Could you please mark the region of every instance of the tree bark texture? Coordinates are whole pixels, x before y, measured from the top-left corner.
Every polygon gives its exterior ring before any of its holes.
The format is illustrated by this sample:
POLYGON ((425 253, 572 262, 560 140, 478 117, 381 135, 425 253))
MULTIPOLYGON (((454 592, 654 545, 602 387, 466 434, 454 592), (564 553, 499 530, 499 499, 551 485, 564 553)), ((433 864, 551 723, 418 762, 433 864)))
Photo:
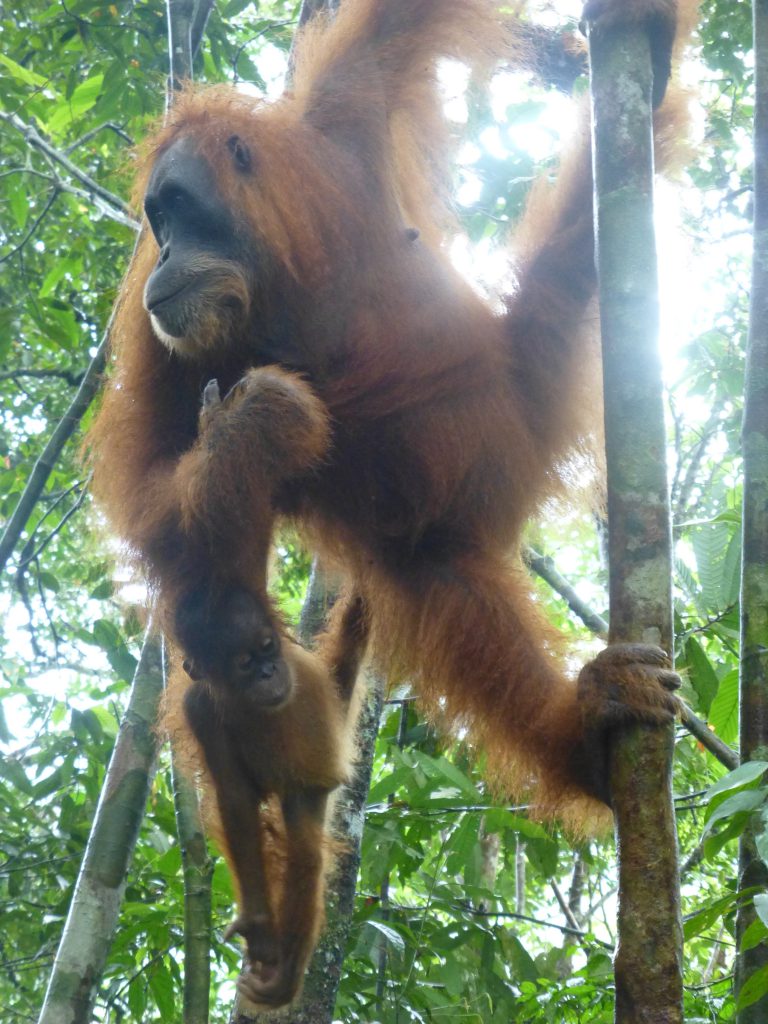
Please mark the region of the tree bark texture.
MULTIPOLYGON (((749 336, 747 347, 743 433, 744 481, 743 512, 743 554, 741 596, 740 733, 742 761, 768 758, 768 0, 753 0, 755 71, 754 163, 754 243, 749 336)), ((750 998, 747 984, 757 971, 768 972, 768 946, 763 943, 737 954, 736 985, 739 1024, 761 1024, 768 1019, 768 994, 744 1006, 750 998)), ((756 853, 754 831, 748 827, 741 837, 739 860, 739 892, 755 888, 768 891, 768 868, 756 853)), ((751 896, 741 903, 737 918, 737 948, 756 915, 751 896)))
POLYGON ((211 890, 214 862, 209 854, 201 818, 199 801, 194 783, 179 770, 173 761, 173 783, 176 824, 179 843, 181 849, 184 881, 184 969, 183 1024, 208 1024, 210 1005, 210 961, 212 930, 212 899, 211 890))
MULTIPOLYGON (((666 442, 657 336, 658 318, 657 275, 653 217, 652 77, 649 41, 641 25, 615 27, 590 34, 600 305, 603 345, 610 565, 610 642, 649 642, 672 652, 671 535, 665 456, 666 442)), ((611 745, 611 791, 615 810, 619 877, 618 945, 615 960, 616 999, 615 1018, 619 1024, 674 1024, 682 1020, 682 935, 678 885, 677 840, 670 782, 674 737, 672 725, 660 728, 638 725, 621 730, 611 745)))
POLYGON ((166 7, 168 30, 169 74, 166 101, 168 109, 173 104, 173 93, 193 78, 193 61, 200 47, 204 30, 210 13, 214 5, 214 0, 166 0, 166 7))
POLYGON ((95 997, 117 923, 128 869, 139 833, 154 772, 158 738, 154 731, 163 685, 162 658, 158 638, 148 631, 135 674, 128 704, 105 777, 97 810, 49 981, 38 1024, 90 1024, 95 997))

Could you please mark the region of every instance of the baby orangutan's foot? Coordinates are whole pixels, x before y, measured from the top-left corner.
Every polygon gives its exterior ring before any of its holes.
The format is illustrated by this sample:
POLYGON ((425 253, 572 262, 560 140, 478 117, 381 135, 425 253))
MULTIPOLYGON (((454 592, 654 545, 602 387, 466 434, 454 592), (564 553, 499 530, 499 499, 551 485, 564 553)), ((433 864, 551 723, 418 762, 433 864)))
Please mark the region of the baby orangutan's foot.
POLYGON ((255 1005, 274 1008, 286 1005, 293 1001, 300 991, 309 951, 301 941, 278 940, 266 914, 251 919, 237 918, 228 928, 224 937, 228 938, 237 933, 245 937, 249 964, 238 979, 238 991, 255 1005))

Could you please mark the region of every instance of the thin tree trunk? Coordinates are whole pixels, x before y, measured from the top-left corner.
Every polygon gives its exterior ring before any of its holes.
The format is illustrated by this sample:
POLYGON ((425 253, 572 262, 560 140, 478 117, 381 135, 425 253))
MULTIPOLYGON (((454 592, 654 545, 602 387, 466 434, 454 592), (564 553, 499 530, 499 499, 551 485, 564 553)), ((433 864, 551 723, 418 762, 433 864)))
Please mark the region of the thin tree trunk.
POLYGON ((117 922, 128 870, 144 814, 155 767, 157 740, 154 730, 163 684, 162 659, 158 638, 148 631, 135 674, 128 704, 106 774, 98 806, 53 967, 38 1024, 90 1024, 94 1002, 117 922))
MULTIPOLYGON (((665 457, 666 444, 657 333, 658 314, 656 258, 652 216, 653 156, 651 121, 651 65, 648 37, 640 25, 593 32, 590 39, 598 233, 598 264, 604 369, 610 572, 610 641, 653 643, 672 653, 671 574, 671 537, 665 457)), ((662 729, 636 725, 617 736, 611 751, 611 790, 615 811, 620 884, 616 962, 616 1020, 621 1024, 682 1022, 682 935, 679 900, 676 830, 670 780, 674 738, 672 724, 662 729)))
MULTIPOLYGON (((213 862, 208 853, 199 800, 194 780, 186 778, 179 768, 171 742, 171 756, 174 802, 177 833, 182 855, 184 890, 184 945, 183 1024, 208 1024, 210 1010, 210 964, 212 929, 212 894, 213 862)), ((193 77, 193 60, 202 40, 202 34, 214 0, 166 0, 168 36, 169 70, 166 94, 166 117, 171 110, 176 92, 193 77)))
POLYGON ((209 854, 201 819, 199 802, 194 782, 179 771, 174 759, 172 774, 177 833, 182 856, 184 887, 184 965, 183 1024, 208 1024, 210 1008, 210 959, 212 932, 212 899, 211 890, 214 862, 209 854))
POLYGON ((44 489, 50 475, 53 471, 65 446, 75 432, 99 389, 106 362, 109 328, 109 324, 82 380, 75 396, 37 460, 12 515, 8 521, 0 539, 0 572, 4 569, 20 538, 44 489))
MULTIPOLYGON (((743 555, 741 597, 740 726, 742 762, 764 757, 768 742, 768 0, 753 0, 755 71, 754 167, 754 245, 749 336, 747 350, 743 431, 744 481, 743 514, 743 555)), ((755 1000, 750 987, 761 984, 768 972, 768 945, 761 943, 737 954, 736 985, 739 1024, 763 1024, 768 1018, 768 994, 755 1000)), ((739 866, 739 891, 768 889, 768 869, 756 852, 754 831, 748 827, 740 839, 739 866)), ((757 918, 751 896, 740 907, 737 917, 737 950, 748 927, 757 918)))

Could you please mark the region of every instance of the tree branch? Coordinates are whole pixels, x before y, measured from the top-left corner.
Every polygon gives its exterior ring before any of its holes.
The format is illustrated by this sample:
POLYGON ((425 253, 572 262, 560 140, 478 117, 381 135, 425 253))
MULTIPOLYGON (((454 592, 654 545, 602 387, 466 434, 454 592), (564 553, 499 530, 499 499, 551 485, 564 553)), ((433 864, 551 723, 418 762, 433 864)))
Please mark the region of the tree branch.
MULTIPOLYGON (((569 606, 597 636, 606 636, 608 631, 608 623, 585 602, 580 599, 571 585, 557 570, 551 558, 538 553, 528 546, 523 552, 524 559, 529 568, 547 582, 553 590, 565 599, 569 606)), ((739 760, 738 755, 712 732, 706 723, 696 716, 690 708, 683 707, 681 718, 682 723, 695 738, 715 757, 730 770, 738 766, 739 760)))
POLYGON ((30 227, 20 242, 15 245, 9 252, 0 257, 0 264, 6 262, 23 249, 34 235, 40 225, 51 209, 56 199, 60 193, 58 188, 54 187, 43 208, 30 227))
POLYGON ((9 380, 15 380, 21 378, 43 379, 52 378, 64 380, 73 387, 79 386, 82 382, 86 371, 74 372, 66 370, 50 369, 19 369, 15 370, 0 371, 0 381, 9 380))
POLYGON ((65 445, 75 431, 99 388, 101 375, 105 366, 112 317, 72 402, 57 426, 35 464, 19 501, 0 538, 0 573, 4 570, 8 560, 13 552, 52 471, 65 445))
POLYGON ((133 139, 127 134, 121 126, 113 122, 108 121, 90 130, 68 146, 63 151, 67 156, 77 148, 89 141, 103 130, 111 130, 132 147, 134 144, 133 139))
POLYGON ((531 547, 525 547, 523 551, 523 557, 527 566, 549 584, 567 603, 569 607, 584 623, 592 632, 601 637, 606 637, 608 633, 608 624, 606 620, 592 609, 588 604, 578 597, 575 590, 557 570, 551 557, 540 554, 531 547))
POLYGON ((57 149, 37 131, 35 127, 22 121, 16 114, 11 114, 0 111, 0 119, 10 124, 23 135, 28 145, 39 150, 51 160, 63 167, 73 177, 84 185, 92 196, 97 197, 113 209, 115 218, 119 213, 130 226, 135 226, 135 221, 127 204, 118 196, 108 190, 74 164, 65 153, 57 149))

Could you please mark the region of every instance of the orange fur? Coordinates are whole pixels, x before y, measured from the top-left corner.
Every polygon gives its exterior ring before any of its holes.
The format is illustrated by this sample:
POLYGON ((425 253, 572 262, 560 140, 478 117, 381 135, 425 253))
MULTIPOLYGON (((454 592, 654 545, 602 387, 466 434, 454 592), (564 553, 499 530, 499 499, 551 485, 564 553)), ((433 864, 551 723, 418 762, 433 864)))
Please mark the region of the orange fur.
MULTIPOLYGON (((369 632, 373 656, 392 679, 410 679, 429 714, 449 729, 465 729, 486 752, 490 775, 508 792, 532 791, 539 811, 581 828, 605 816, 604 795, 590 769, 592 734, 585 727, 574 682, 564 673, 557 639, 533 603, 517 549, 524 524, 560 486, 571 462, 588 452, 595 417, 592 192, 589 140, 585 129, 565 156, 556 180, 535 185, 513 244, 516 286, 500 313, 491 309, 454 270, 444 248, 449 145, 436 79, 436 62, 447 55, 486 69, 495 55, 516 45, 515 32, 487 0, 345 0, 335 20, 318 19, 305 29, 298 45, 294 88, 274 103, 259 102, 226 86, 184 91, 170 120, 147 143, 136 190, 143 195, 164 158, 215 171, 214 199, 237 216, 232 231, 250 253, 248 261, 195 262, 187 356, 160 343, 141 300, 145 284, 165 257, 146 230, 122 290, 113 331, 114 372, 89 440, 96 460, 95 492, 158 591, 171 633, 181 599, 201 581, 217 599, 235 585, 255 595, 269 622, 281 626, 266 591, 265 565, 275 517, 291 518, 323 556, 343 568, 351 594, 315 657, 283 641, 283 657, 298 682, 297 695, 281 710, 236 720, 231 715, 198 736, 217 797, 228 857, 239 879, 241 915, 259 917, 270 897, 247 857, 259 845, 257 826, 233 824, 267 792, 295 796, 310 787, 331 788, 344 778, 346 758, 335 755, 349 724, 332 706, 345 698, 369 632), (224 393, 242 377, 243 385, 212 414, 198 415, 203 388, 214 377, 224 393), (305 680, 322 711, 319 728, 300 708, 301 687, 305 680)), ((287 841, 286 893, 308 873, 316 878, 322 825, 315 816, 296 825, 296 842, 287 841)), ((652 717, 670 708, 657 668, 631 673, 627 716, 652 717)), ((659 113, 661 161, 680 132, 681 107, 674 103, 659 113)), ((301 967, 318 928, 320 889, 314 888, 302 920, 301 967)), ((671 0, 634 0, 629 17, 664 17, 671 0)), ((273 934, 250 935, 244 922, 252 963, 276 941, 273 934)), ((189 732, 181 708, 183 677, 175 672, 172 720, 189 732)), ((600 0, 601 17, 620 17, 623 0, 600 0)), ((295 993, 293 976, 280 991, 295 993)), ((221 709, 234 697, 215 696, 221 709)))

